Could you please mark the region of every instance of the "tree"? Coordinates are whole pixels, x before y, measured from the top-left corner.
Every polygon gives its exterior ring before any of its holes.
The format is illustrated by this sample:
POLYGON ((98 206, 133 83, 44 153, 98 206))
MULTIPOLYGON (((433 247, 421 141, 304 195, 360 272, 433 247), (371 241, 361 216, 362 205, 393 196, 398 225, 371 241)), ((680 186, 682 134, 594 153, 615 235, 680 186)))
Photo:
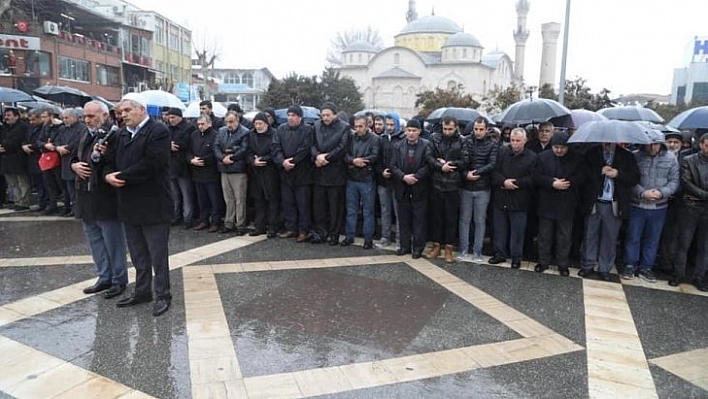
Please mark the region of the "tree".
POLYGON ((341 52, 351 44, 357 41, 362 41, 371 44, 377 51, 383 48, 384 44, 378 30, 371 27, 371 25, 364 29, 350 29, 342 32, 338 32, 336 37, 330 40, 330 48, 328 49, 326 61, 333 66, 339 66, 342 64, 341 59, 341 52))
POLYGON ((551 99, 557 101, 558 99, 558 95, 551 84, 545 83, 539 90, 538 94, 538 98, 542 98, 551 99))
POLYGON ((482 108, 488 115, 496 114, 502 111, 512 104, 519 101, 522 96, 521 89, 513 83, 511 86, 503 89, 497 86, 492 90, 489 91, 482 101, 482 108))
POLYGON ((422 107, 420 114, 426 116, 436 109, 446 107, 477 108, 479 103, 475 101, 471 94, 463 94, 463 85, 457 85, 459 86, 449 89, 436 88, 435 90, 429 90, 416 94, 417 98, 415 103, 415 107, 422 107))
POLYGON ((192 46, 194 50, 199 67, 204 79, 204 83, 200 92, 200 97, 203 99, 211 99, 213 93, 212 92, 209 80, 210 79, 215 65, 215 61, 218 60, 221 54, 221 47, 216 36, 212 36, 207 31, 203 31, 198 34, 193 35, 193 41, 192 46))
POLYGON ((313 106, 318 107, 327 100, 336 104, 340 110, 351 114, 363 108, 361 96, 354 81, 348 77, 342 77, 335 68, 326 68, 319 77, 315 76, 308 77, 299 75, 293 73, 282 80, 273 79, 270 84, 259 105, 260 110, 268 107, 277 108, 284 108, 294 104, 313 106))

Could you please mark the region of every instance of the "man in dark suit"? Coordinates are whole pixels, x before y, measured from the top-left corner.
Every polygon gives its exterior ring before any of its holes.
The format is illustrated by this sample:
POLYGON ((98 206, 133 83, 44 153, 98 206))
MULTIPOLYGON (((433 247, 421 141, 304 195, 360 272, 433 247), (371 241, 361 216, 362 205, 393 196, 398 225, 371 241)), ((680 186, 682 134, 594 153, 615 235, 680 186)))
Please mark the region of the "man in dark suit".
POLYGON ((399 215, 400 247, 395 254, 400 256, 412 252, 412 258, 416 259, 421 257, 426 242, 427 216, 427 208, 430 180, 430 168, 427 161, 431 152, 429 141, 421 138, 422 126, 418 120, 414 119, 408 122, 406 129, 406 139, 398 143, 392 152, 390 169, 393 175, 396 199, 398 203, 399 215))
POLYGON ((152 271, 155 271, 154 288, 156 299, 153 310, 153 316, 158 316, 168 311, 171 301, 168 256, 168 241, 173 207, 170 195, 169 172, 169 163, 171 140, 169 131, 164 124, 151 120, 147 113, 147 103, 141 95, 136 93, 128 93, 119 104, 126 127, 119 134, 115 148, 107 150, 104 174, 105 181, 118 189, 118 217, 124 224, 127 242, 132 262, 136 270, 136 282, 135 289, 131 296, 122 299, 117 303, 117 307, 128 307, 152 301, 152 271))
POLYGON ((93 294, 106 290, 103 297, 110 299, 123 293, 128 282, 126 258, 125 234, 123 224, 118 220, 116 188, 106 183, 101 177, 101 172, 104 165, 103 157, 93 150, 96 145, 107 142, 110 147, 115 146, 118 127, 113 130, 105 124, 108 114, 106 105, 97 101, 90 101, 84 105, 83 119, 88 129, 77 145, 76 155, 71 161, 71 168, 77 176, 76 183, 76 200, 75 209, 76 217, 82 220, 83 228, 96 269, 98 279, 96 283, 83 289, 84 294, 93 294))

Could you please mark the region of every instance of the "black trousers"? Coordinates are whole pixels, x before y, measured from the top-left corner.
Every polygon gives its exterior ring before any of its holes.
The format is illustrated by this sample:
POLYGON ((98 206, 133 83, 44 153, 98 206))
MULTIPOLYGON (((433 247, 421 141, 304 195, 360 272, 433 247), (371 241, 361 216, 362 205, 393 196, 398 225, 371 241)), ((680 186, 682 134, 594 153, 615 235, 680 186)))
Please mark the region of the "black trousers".
POLYGON ((170 227, 170 223, 148 224, 134 224, 124 223, 126 238, 131 260, 136 270, 135 296, 151 296, 153 288, 153 270, 154 272, 154 290, 156 299, 171 299, 168 253, 168 246, 170 227))
POLYGON ((459 218, 460 196, 459 191, 453 191, 443 192, 433 188, 430 192, 430 204, 431 241, 445 245, 454 245, 458 242, 457 237, 459 218))
POLYGON ((279 224, 279 208, 280 202, 276 200, 277 196, 274 196, 269 199, 262 198, 254 199, 255 211, 255 218, 254 223, 256 231, 266 231, 266 227, 268 232, 277 232, 279 224))
POLYGON ((309 234, 311 226, 311 214, 310 209, 311 205, 310 201, 311 197, 310 186, 306 185, 295 186, 285 183, 281 185, 281 197, 284 226, 285 230, 290 231, 309 234))
MULTIPOLYGON (((61 177, 61 167, 51 169, 42 172, 43 176, 44 176, 46 185, 49 190, 49 208, 53 209, 57 208, 57 202, 61 201, 65 201, 66 194, 64 188, 64 183, 61 177)), ((66 203, 65 203, 65 207, 71 205, 66 203)))
POLYGON ((313 210, 313 219, 314 223, 313 228, 314 232, 322 238, 333 237, 338 237, 341 231, 343 225, 345 201, 345 186, 329 186, 313 185, 313 210))
POLYGON ((400 240, 400 247, 403 251, 422 252, 426 243, 427 215, 427 209, 428 203, 427 198, 417 200, 413 200, 410 196, 405 196, 400 200, 398 200, 398 217, 400 240))
POLYGON ((555 220, 539 217, 538 248, 538 259, 540 264, 549 265, 553 259, 552 255, 555 248, 555 259, 558 266, 567 268, 569 265, 569 255, 572 243, 573 219, 563 219, 555 220))

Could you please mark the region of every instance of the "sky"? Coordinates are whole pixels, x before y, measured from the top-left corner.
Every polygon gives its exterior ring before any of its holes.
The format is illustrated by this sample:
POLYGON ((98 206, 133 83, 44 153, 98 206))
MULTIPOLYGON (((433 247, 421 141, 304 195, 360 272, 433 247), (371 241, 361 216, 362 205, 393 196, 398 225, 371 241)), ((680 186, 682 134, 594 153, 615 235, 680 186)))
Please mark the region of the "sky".
MULTIPOLYGON (((405 15, 409 5, 407 0, 237 0, 231 1, 201 0, 180 6, 172 0, 128 0, 145 10, 153 10, 191 29, 195 38, 219 41, 220 56, 215 66, 221 68, 267 68, 279 79, 292 72, 303 75, 319 75, 325 66, 330 41, 338 32, 371 26, 379 31, 386 47, 394 45, 394 37, 406 24, 405 15)), ((694 36, 708 36, 708 0, 571 0, 566 78, 583 77, 594 94, 607 87, 614 95, 637 93, 670 94, 674 68, 686 66, 694 36)), ((516 26, 515 0, 417 0, 416 7, 419 17, 432 14, 447 17, 480 41, 485 51, 502 50, 514 59, 515 47, 513 32, 516 26)), ((558 40, 556 82, 560 77, 560 72, 566 0, 529 0, 530 8, 527 19, 527 29, 531 32, 526 44, 524 76, 526 85, 538 85, 542 44, 541 24, 548 22, 561 22, 561 33, 558 40)))

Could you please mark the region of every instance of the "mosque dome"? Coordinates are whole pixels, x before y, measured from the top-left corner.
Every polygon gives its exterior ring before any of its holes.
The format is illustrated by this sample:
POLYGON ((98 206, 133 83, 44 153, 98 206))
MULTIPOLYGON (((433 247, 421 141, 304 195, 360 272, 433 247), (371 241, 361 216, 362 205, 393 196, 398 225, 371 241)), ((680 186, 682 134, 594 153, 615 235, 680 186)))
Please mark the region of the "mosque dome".
POLYGON ((461 32, 453 35, 448 38, 442 48, 449 47, 482 47, 482 46, 478 39, 474 36, 468 33, 461 32))
POLYGON ((399 35, 422 33, 441 33, 454 34, 462 31, 462 29, 453 21, 447 18, 440 16, 430 15, 432 16, 425 16, 408 23, 399 33, 399 35))
POLYGON ((350 52, 360 52, 373 53, 377 53, 378 51, 373 45, 365 41, 358 40, 360 41, 355 41, 349 44, 341 53, 350 52))

